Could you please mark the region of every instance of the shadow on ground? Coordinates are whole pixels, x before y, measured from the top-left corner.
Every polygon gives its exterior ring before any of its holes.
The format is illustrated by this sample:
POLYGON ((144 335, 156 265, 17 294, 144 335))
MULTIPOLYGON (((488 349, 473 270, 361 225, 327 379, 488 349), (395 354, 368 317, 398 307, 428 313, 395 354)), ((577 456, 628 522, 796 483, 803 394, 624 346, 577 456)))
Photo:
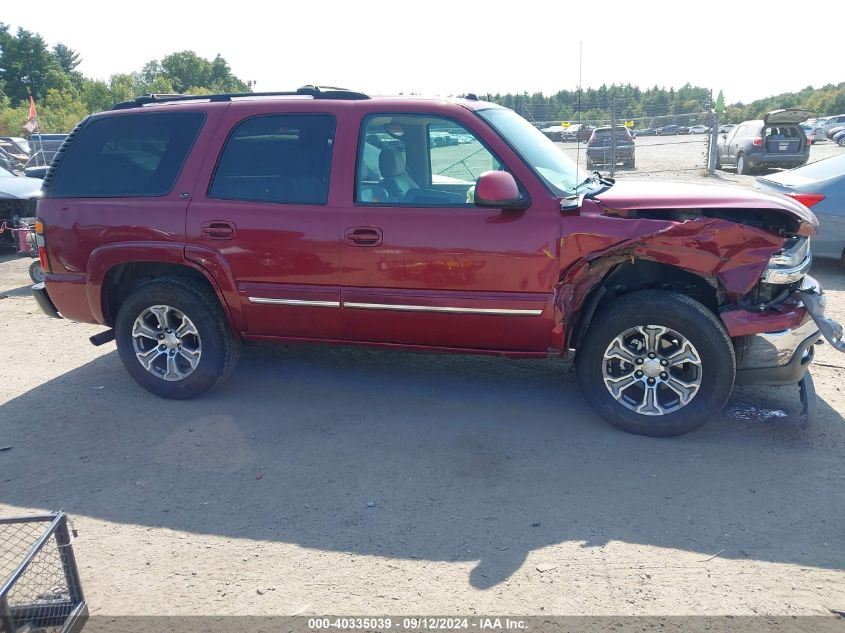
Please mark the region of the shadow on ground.
MULTIPOLYGON (((614 540, 723 556, 835 568, 845 563, 842 517, 842 453, 845 431, 841 416, 820 400, 820 420, 807 430, 785 420, 743 421, 724 414, 696 433, 667 441, 624 434, 602 423, 583 400, 572 375, 561 362, 420 355, 343 348, 249 347, 233 380, 204 398, 191 402, 165 401, 145 393, 129 381, 114 351, 0 406, 0 443, 14 448, 0 454, 0 503, 29 507, 57 508, 118 523, 141 524, 216 535, 289 542, 310 548, 441 561, 479 560, 468 581, 483 589, 509 578, 533 549, 570 540, 590 548, 614 540)), ((746 389, 734 401, 794 408, 798 390, 746 389)))

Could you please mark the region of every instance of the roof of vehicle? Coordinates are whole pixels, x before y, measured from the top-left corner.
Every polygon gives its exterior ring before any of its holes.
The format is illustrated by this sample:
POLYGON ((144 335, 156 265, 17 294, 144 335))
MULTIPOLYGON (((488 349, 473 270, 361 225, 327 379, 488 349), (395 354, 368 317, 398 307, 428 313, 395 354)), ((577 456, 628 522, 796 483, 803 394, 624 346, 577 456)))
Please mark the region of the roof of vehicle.
POLYGON ((308 85, 293 91, 288 91, 253 93, 226 93, 203 95, 163 94, 152 94, 142 95, 133 100, 119 103, 112 106, 112 111, 142 108, 153 106, 175 106, 180 104, 248 102, 278 100, 311 100, 347 102, 376 101, 382 103, 407 103, 411 101, 423 101, 445 103, 455 103, 472 110, 502 107, 495 104, 481 100, 475 95, 470 93, 461 98, 426 97, 414 95, 410 96, 370 96, 360 92, 351 91, 343 88, 316 86, 308 85))

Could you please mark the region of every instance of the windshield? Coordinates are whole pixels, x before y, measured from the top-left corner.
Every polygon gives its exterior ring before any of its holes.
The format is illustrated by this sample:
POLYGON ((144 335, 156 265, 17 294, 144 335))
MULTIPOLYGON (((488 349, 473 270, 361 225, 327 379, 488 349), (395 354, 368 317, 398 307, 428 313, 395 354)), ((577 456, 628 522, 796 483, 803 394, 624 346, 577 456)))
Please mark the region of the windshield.
MULTIPOLYGON (((562 196, 571 195, 576 192, 579 176, 576 164, 568 157, 550 140, 531 124, 511 110, 502 108, 479 110, 479 115, 485 120, 503 137, 549 187, 555 195, 562 196)), ((592 180, 581 183, 580 187, 596 187, 598 182, 592 180)), ((580 176, 582 180, 589 174, 581 172, 580 176)))

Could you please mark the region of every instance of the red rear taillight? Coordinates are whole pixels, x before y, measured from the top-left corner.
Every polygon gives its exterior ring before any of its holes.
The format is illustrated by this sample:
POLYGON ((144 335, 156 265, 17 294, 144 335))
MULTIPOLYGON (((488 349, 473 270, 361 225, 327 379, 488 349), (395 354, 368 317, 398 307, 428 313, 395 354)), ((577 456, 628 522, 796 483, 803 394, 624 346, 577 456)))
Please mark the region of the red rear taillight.
POLYGON ((760 137, 758 137, 753 139, 752 144, 755 146, 762 146, 763 144, 763 139, 760 137))
POLYGON ((40 219, 36 219, 35 229, 36 235, 36 241, 40 263, 43 271, 47 272, 51 272, 46 250, 46 243, 44 235, 44 222, 40 219))
POLYGON ((801 203, 807 207, 811 207, 825 199, 825 196, 821 194, 793 193, 786 193, 787 196, 801 203))

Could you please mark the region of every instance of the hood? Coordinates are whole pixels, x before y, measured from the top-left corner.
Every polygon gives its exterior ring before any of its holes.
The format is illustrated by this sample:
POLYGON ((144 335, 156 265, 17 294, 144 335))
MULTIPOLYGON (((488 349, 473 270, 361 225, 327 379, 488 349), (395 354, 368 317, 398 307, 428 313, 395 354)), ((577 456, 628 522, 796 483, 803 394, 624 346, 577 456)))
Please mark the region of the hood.
POLYGON ((41 179, 18 176, 0 178, 0 199, 27 199, 40 196, 42 181, 41 179))
POLYGON ((731 218, 731 211, 736 209, 736 221, 743 222, 742 210, 759 210, 787 216, 799 222, 802 234, 814 234, 818 228, 818 221, 814 213, 802 204, 785 196, 769 194, 736 186, 658 181, 617 181, 612 187, 594 197, 606 207, 621 212, 628 210, 649 210, 652 215, 660 215, 661 209, 666 212, 667 217, 679 210, 688 209, 692 211, 707 209, 723 209, 722 217, 731 218))

